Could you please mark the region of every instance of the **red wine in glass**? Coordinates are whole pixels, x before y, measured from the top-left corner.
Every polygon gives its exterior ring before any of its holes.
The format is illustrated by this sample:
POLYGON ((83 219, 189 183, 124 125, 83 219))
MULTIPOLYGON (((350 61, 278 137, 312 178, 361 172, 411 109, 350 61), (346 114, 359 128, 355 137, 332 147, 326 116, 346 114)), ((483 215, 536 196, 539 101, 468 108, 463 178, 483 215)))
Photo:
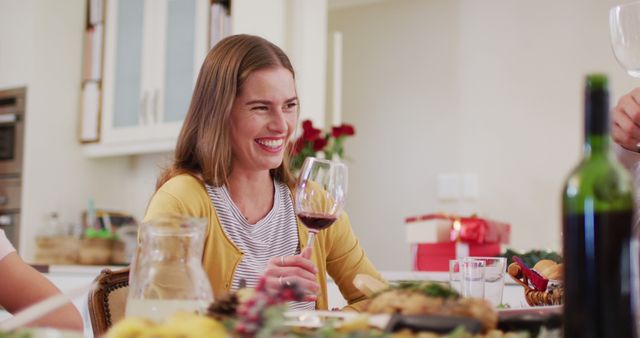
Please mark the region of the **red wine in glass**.
POLYGON ((340 215, 344 206, 346 200, 347 182, 347 167, 344 163, 328 160, 308 157, 303 164, 297 184, 295 194, 295 211, 300 220, 309 230, 309 238, 307 244, 307 248, 312 245, 316 233, 331 226, 337 219, 340 215))
POLYGON ((337 219, 337 217, 332 215, 321 214, 311 213, 302 212, 297 215, 300 219, 303 224, 312 231, 314 230, 319 231, 324 229, 328 227, 334 223, 337 219))

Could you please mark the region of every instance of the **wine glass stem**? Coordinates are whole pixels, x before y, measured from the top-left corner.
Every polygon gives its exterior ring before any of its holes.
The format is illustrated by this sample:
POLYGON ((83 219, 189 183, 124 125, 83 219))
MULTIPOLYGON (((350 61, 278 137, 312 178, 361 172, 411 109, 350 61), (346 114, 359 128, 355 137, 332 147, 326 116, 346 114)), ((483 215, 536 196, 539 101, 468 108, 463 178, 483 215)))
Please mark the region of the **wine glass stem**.
POLYGON ((309 231, 309 236, 307 241, 306 248, 310 248, 311 250, 314 241, 315 239, 316 232, 314 231, 309 231))

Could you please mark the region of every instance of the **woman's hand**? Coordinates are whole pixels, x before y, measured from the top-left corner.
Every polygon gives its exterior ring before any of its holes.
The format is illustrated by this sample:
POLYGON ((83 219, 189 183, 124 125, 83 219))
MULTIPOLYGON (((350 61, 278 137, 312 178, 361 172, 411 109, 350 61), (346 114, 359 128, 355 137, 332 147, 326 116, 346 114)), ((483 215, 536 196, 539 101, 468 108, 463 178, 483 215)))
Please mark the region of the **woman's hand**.
POLYGON ((283 285, 289 285, 293 283, 297 283, 307 295, 303 301, 315 301, 317 298, 316 294, 319 290, 319 286, 317 282, 317 269, 310 259, 311 253, 311 248, 306 248, 300 255, 292 256, 280 256, 272 258, 268 263, 264 276, 266 277, 266 286, 273 289, 278 288, 283 285))
POLYGON ((620 98, 613 111, 612 126, 612 136, 614 141, 626 149, 637 152, 640 152, 640 88, 636 88, 620 98))

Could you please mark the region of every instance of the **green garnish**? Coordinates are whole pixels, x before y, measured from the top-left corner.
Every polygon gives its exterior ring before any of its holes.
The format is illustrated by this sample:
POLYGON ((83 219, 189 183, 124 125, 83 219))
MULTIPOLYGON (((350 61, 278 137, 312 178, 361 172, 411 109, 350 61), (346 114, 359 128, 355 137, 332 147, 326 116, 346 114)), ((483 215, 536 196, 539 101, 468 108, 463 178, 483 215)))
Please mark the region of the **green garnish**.
POLYGON ((553 251, 533 250, 528 251, 524 253, 521 253, 511 249, 507 249, 501 256, 507 258, 507 266, 513 262, 512 256, 518 256, 527 266, 532 267, 539 261, 543 259, 548 259, 558 263, 562 263, 562 257, 558 253, 553 251))
POLYGON ((402 290, 407 290, 420 293, 426 296, 430 297, 450 299, 457 299, 461 296, 457 292, 446 285, 434 282, 410 282, 406 281, 404 282, 400 282, 395 288, 402 290))

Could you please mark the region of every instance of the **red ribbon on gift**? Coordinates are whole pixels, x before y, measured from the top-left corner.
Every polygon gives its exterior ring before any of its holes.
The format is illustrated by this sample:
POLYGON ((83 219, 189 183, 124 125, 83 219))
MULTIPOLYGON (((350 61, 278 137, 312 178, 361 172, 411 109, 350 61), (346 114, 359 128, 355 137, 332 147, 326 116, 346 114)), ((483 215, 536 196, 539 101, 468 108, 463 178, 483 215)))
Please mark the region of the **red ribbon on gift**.
POLYGON ((454 241, 483 244, 486 238, 486 234, 489 226, 487 222, 483 219, 474 217, 462 217, 454 220, 454 224, 451 230, 451 240, 454 241))
POLYGON ((442 214, 428 214, 417 217, 410 217, 404 220, 407 223, 435 219, 449 220, 453 222, 453 225, 450 231, 450 237, 451 241, 456 242, 460 241, 462 242, 482 244, 486 242, 486 235, 489 228, 489 224, 486 220, 474 216, 468 217, 459 217, 454 215, 442 214))

